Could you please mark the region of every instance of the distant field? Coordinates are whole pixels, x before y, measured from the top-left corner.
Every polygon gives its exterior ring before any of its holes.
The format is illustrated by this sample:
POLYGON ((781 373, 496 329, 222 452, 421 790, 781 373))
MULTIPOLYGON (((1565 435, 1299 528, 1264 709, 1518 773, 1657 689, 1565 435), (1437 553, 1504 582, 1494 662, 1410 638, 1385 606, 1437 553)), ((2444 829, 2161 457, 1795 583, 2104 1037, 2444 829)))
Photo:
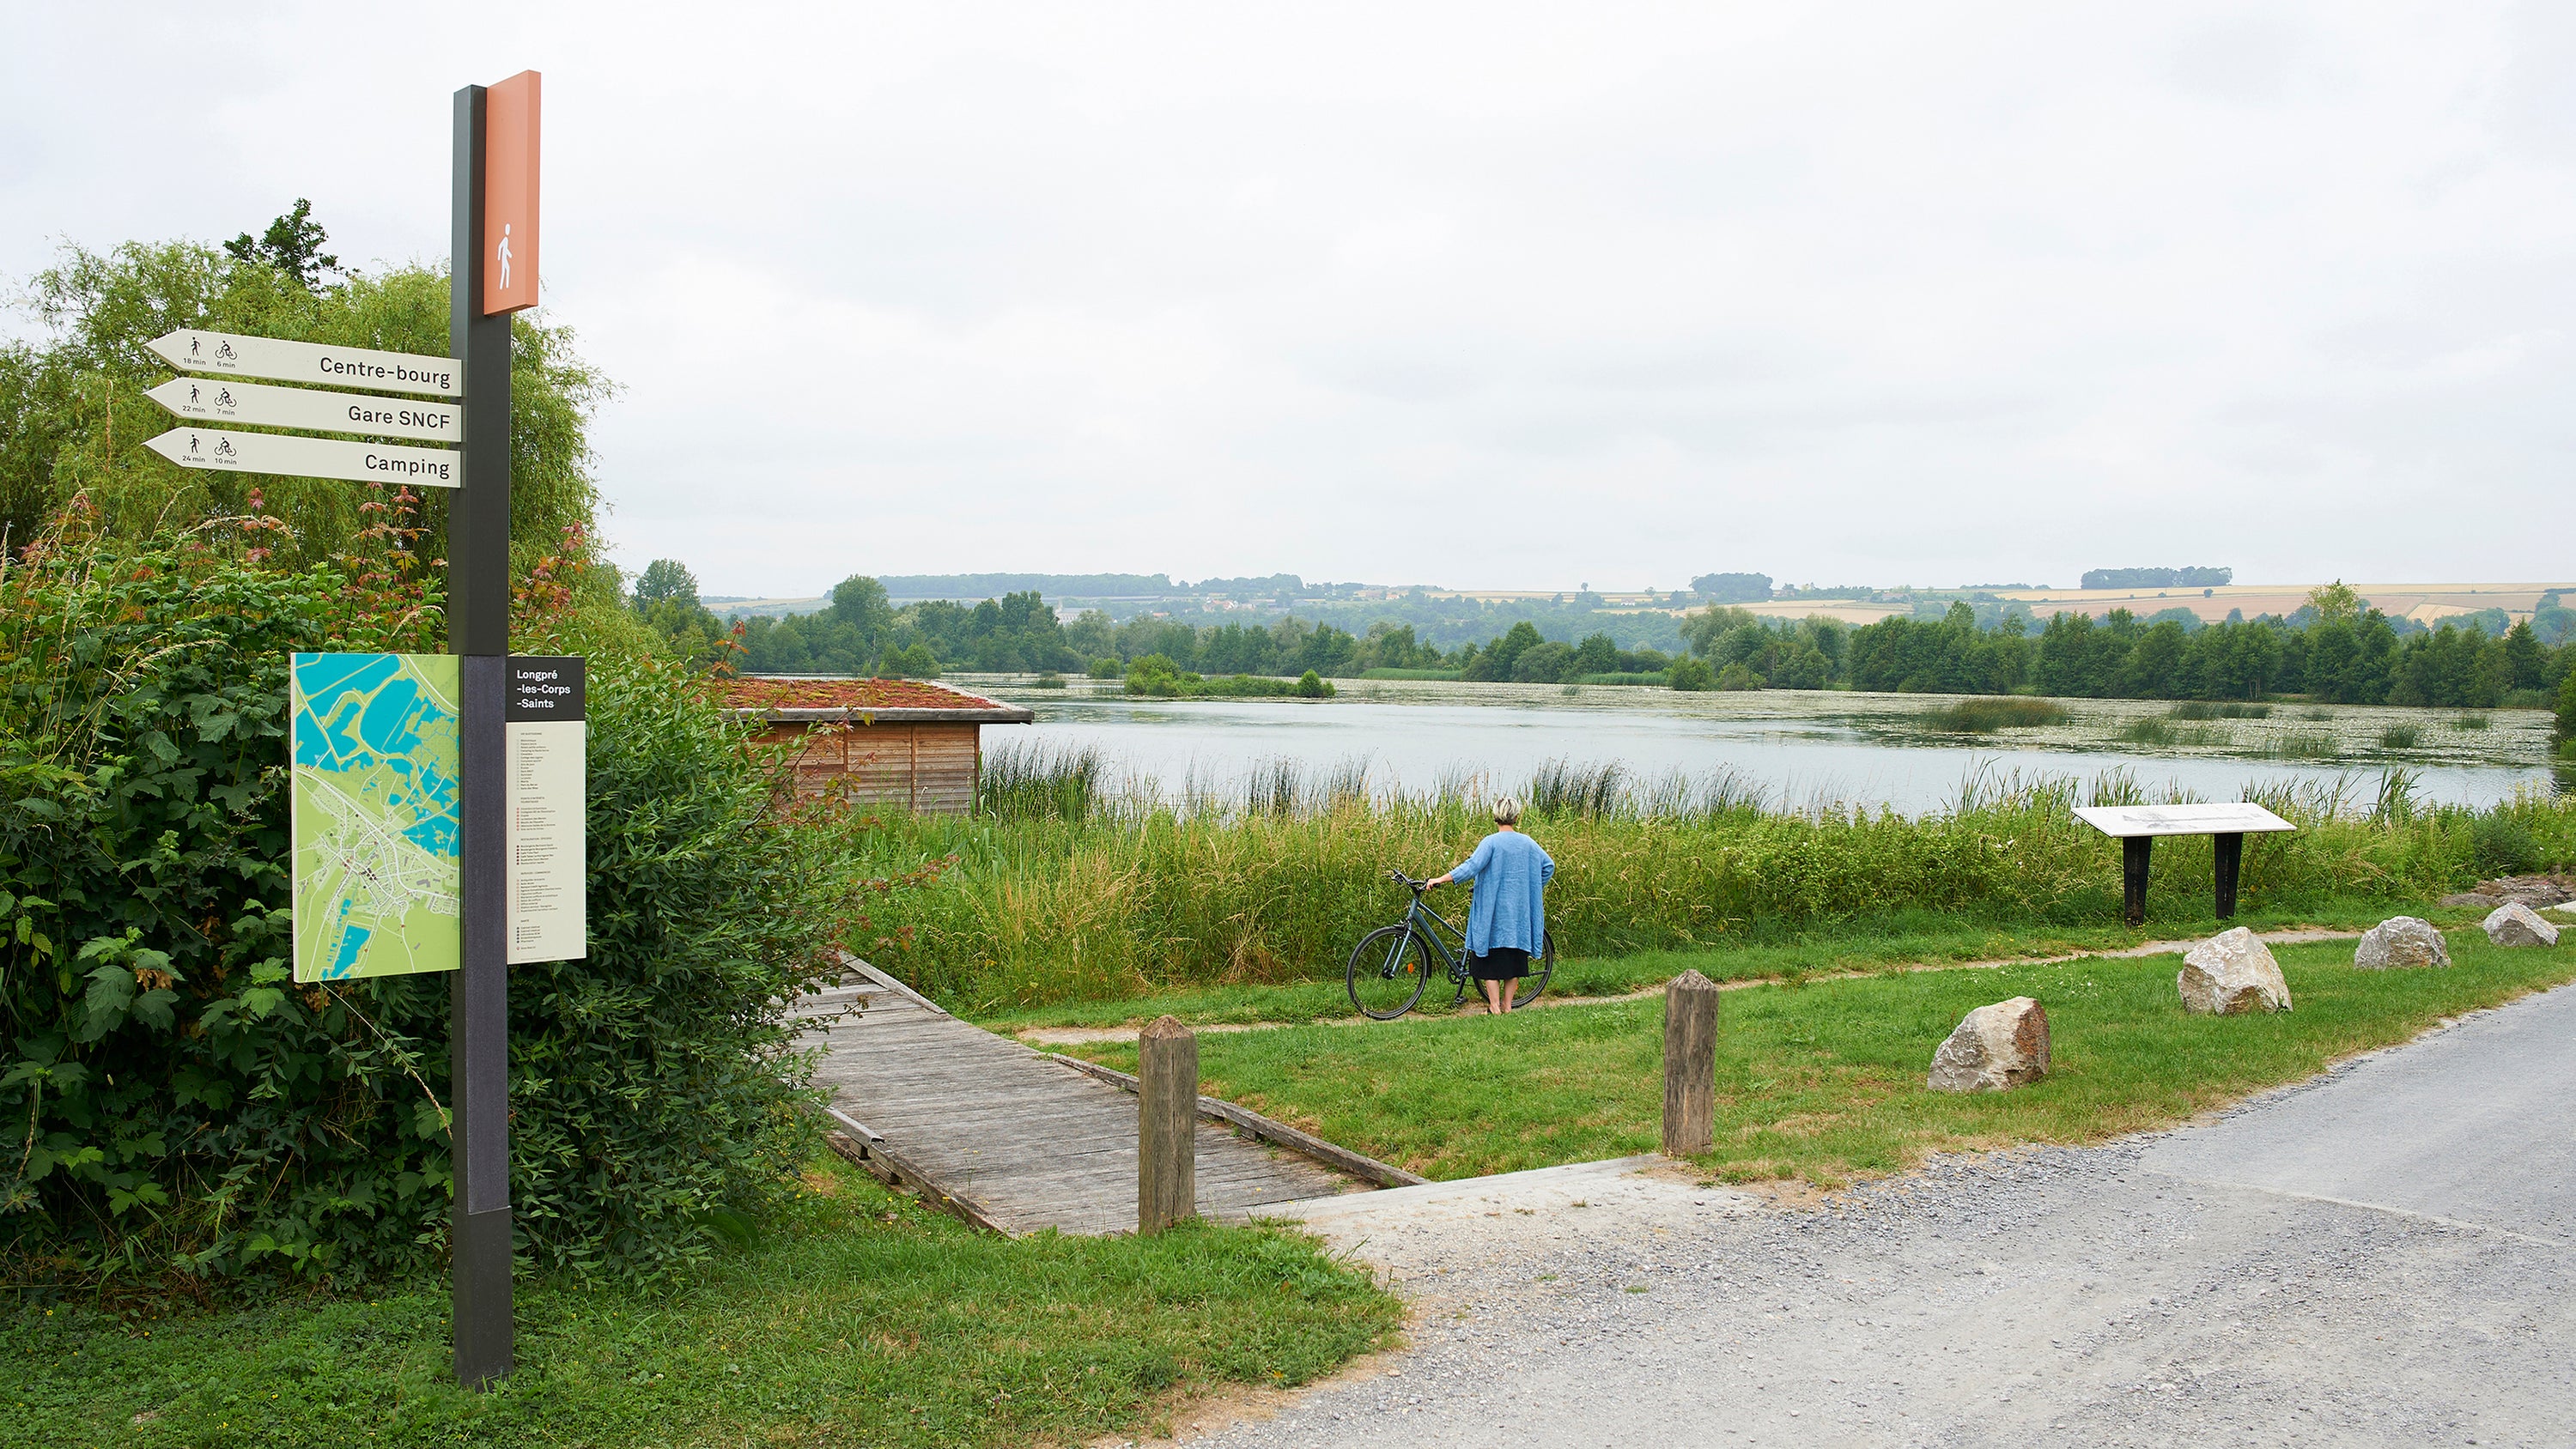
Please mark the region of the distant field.
MULTIPOLYGON (((2007 589, 1976 591, 2028 603, 2039 617, 2079 609, 2099 615, 2119 606, 2144 615, 2175 607, 2189 608, 2207 622, 2221 622, 2235 609, 2249 619, 2266 614, 2290 615, 2303 605, 2314 584, 2272 584, 2160 590, 2007 589)), ((2373 605, 2390 615, 2425 624, 2499 607, 2517 619, 2530 617, 2544 594, 2554 591, 2576 592, 2576 582, 2475 583, 2354 584, 2373 605)), ((1909 604, 1841 599, 1753 601, 1731 605, 1765 617, 1789 619, 1822 618, 1857 626, 1912 612, 1909 604)), ((828 598, 725 598, 705 601, 721 619, 813 613, 828 605, 828 598)), ((1687 613, 1703 605, 1670 603, 1670 596, 1624 592, 1600 594, 1602 614, 1687 613)), ((1469 599, 1490 603, 1548 601, 1566 596, 1545 591, 1438 591, 1430 597, 1469 599)))
MULTIPOLYGON (((2281 585, 2225 585, 2214 589, 2120 590, 2033 589, 1996 591, 1998 597, 2028 601, 2039 616, 2080 606, 2098 614, 2116 606, 2143 615, 2174 607, 2189 608, 2209 623, 2221 621, 2234 609, 2249 619, 2268 613, 2287 616, 2303 606, 2313 584, 2281 585)), ((2384 613, 2431 625, 2442 618, 2500 608, 2516 618, 2527 618, 2537 607, 2540 596, 2555 590, 2576 591, 2576 583, 2356 583, 2353 587, 2384 613)))

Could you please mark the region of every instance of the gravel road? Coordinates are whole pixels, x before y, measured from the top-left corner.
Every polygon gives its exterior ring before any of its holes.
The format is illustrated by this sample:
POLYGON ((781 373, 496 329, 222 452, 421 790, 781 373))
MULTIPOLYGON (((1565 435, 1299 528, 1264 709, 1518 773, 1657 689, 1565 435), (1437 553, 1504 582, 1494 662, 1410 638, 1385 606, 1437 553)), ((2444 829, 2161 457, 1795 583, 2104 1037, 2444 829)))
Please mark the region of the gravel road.
POLYGON ((1195 1446, 1642 1445, 2571 1445, 2576 1432, 2576 986, 2488 1012, 2239 1108, 2213 1123, 2091 1149, 2034 1149, 1932 1168, 1818 1208, 1779 1210, 1651 1167, 1562 1173, 1337 1200, 1310 1219, 1317 1231, 1382 1268, 1421 1309, 1409 1349, 1268 1411, 1188 1437, 1195 1446))

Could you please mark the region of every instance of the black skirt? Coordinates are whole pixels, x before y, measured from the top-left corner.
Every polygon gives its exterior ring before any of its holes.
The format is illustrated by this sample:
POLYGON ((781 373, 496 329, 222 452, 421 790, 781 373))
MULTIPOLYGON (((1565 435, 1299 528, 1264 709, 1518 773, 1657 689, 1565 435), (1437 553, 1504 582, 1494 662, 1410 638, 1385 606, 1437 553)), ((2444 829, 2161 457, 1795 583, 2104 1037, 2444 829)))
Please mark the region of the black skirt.
POLYGON ((1473 978, 1480 981, 1521 979, 1528 976, 1530 953, 1522 948, 1498 947, 1485 954, 1470 955, 1469 962, 1473 978))

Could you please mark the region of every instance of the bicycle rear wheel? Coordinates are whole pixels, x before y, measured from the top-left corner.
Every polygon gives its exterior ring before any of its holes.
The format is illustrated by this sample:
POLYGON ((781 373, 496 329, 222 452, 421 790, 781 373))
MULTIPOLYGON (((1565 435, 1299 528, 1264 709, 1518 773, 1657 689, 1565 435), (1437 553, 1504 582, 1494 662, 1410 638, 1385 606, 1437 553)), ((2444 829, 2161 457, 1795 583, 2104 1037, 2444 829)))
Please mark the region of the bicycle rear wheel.
POLYGON ((1552 974, 1555 962, 1552 931, 1543 936, 1542 951, 1529 961, 1529 974, 1519 981, 1512 1000, 1513 1010, 1525 1007, 1543 991, 1552 974))
POLYGON ((1352 1004, 1365 1015, 1376 1020, 1393 1020, 1413 1008, 1425 989, 1431 952, 1408 924, 1395 924, 1373 931, 1356 946, 1346 967, 1346 985, 1352 1004))

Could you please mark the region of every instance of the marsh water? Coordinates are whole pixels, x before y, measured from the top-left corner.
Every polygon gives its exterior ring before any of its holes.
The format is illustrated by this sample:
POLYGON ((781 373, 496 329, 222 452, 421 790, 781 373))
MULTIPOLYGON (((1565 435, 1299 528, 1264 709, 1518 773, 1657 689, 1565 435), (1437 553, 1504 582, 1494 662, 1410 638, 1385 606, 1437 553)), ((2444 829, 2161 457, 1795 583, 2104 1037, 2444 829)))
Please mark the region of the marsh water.
POLYGON ((1953 807, 1967 782, 2047 775, 2087 780, 2123 768, 2151 793, 2234 800, 2249 785, 2291 782, 2342 791, 2367 804, 2390 768, 2407 770, 2420 801, 2479 805, 2575 785, 2548 767, 2548 713, 2277 705, 2266 718, 2172 723, 2173 705, 2141 701, 2061 701, 2069 717, 2060 723, 1981 734, 1947 733, 1928 722, 1946 697, 1785 691, 1690 695, 1648 688, 1347 682, 1333 701, 1144 701, 1103 687, 1044 690, 1010 678, 964 677, 953 682, 1036 710, 1033 727, 987 727, 986 750, 1096 747, 1122 785, 1177 799, 1239 797, 1255 774, 1286 762, 1313 788, 1334 777, 1380 794, 1518 788, 1542 765, 1619 763, 1640 787, 1677 774, 1705 779, 1722 772, 1778 809, 1836 804, 1921 814, 1953 807), (2171 736, 2166 744, 2136 744, 2139 733, 2171 736))

